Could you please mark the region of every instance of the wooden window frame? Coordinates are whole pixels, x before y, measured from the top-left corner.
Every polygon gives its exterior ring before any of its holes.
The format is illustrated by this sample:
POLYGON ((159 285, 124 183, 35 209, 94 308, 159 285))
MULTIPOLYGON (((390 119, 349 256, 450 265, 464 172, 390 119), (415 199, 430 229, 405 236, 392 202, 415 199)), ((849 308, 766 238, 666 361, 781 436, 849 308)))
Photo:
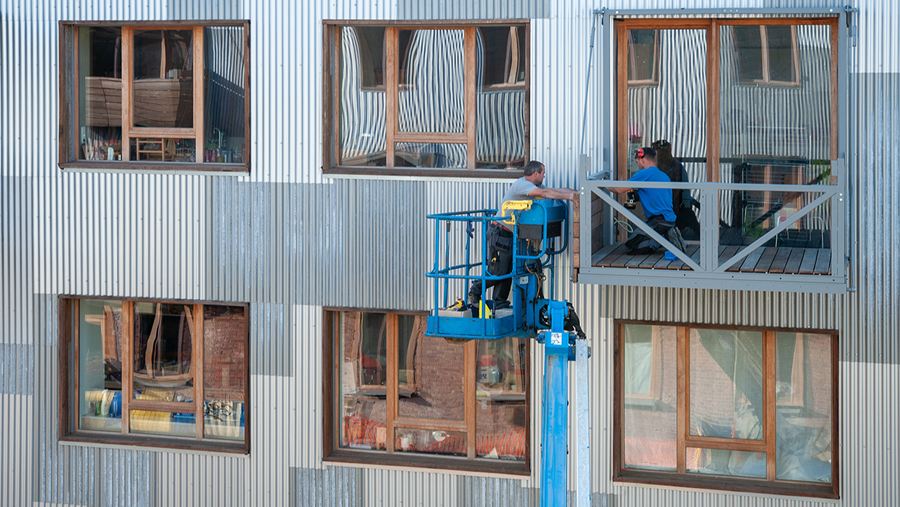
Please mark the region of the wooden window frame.
POLYGON ((817 18, 743 18, 739 19, 725 18, 639 18, 619 19, 614 22, 616 52, 615 73, 616 102, 616 180, 627 180, 628 162, 630 157, 628 131, 627 92, 629 85, 627 77, 627 29, 646 29, 669 30, 686 29, 706 31, 707 48, 716 48, 715 52, 707 50, 706 80, 707 84, 707 167, 706 182, 719 182, 720 148, 719 144, 720 120, 720 106, 719 27, 745 25, 830 25, 831 57, 830 88, 831 106, 830 158, 835 161, 838 157, 838 100, 837 93, 838 43, 838 16, 817 18))
MULTIPOLYGON (((399 413, 398 362, 391 363, 389 358, 398 356, 397 320, 398 315, 428 316, 428 312, 400 311, 338 307, 325 307, 323 311, 323 434, 323 462, 378 466, 405 467, 524 476, 531 474, 531 425, 526 423, 525 432, 526 449, 524 462, 483 458, 478 458, 476 450, 477 423, 476 418, 476 341, 470 340, 464 344, 465 365, 464 384, 464 416, 462 420, 417 419, 402 417, 399 413), (386 412, 385 419, 386 435, 394 434, 396 428, 466 433, 466 456, 441 456, 394 451, 394 438, 385 438, 385 451, 358 450, 340 447, 341 426, 339 408, 341 401, 336 398, 340 393, 340 319, 343 312, 386 313, 388 340, 387 346, 388 364, 386 391, 386 412)), ((526 411, 531 418, 530 381, 531 344, 526 345, 526 360, 524 386, 526 411)))
MULTIPOLYGON (((324 147, 323 174, 385 175, 423 177, 515 178, 522 176, 522 168, 488 169, 476 168, 477 140, 477 107, 476 94, 481 85, 477 81, 476 31, 479 27, 496 26, 514 26, 525 30, 524 41, 526 48, 530 48, 530 21, 526 19, 499 20, 405 21, 369 21, 323 20, 324 43, 323 48, 323 135, 324 147), (400 131, 398 117, 400 83, 398 45, 398 33, 400 29, 421 30, 464 30, 465 74, 464 80, 465 98, 465 124, 463 133, 409 133, 400 131), (384 76, 385 88, 385 166, 340 165, 340 114, 339 107, 340 94, 341 28, 358 26, 382 26, 386 28, 384 76), (442 143, 465 144, 467 148, 466 168, 395 167, 395 143, 442 143)), ((525 76, 523 85, 504 85, 501 89, 524 89, 524 164, 530 160, 530 49, 525 51, 525 76)))
POLYGON ((60 89, 58 166, 63 170, 72 169, 147 170, 168 172, 181 171, 197 171, 223 173, 246 173, 250 171, 251 149, 251 135, 250 24, 249 20, 200 20, 194 21, 59 21, 60 39, 60 89), (137 30, 193 30, 193 68, 204 69, 204 30, 208 27, 243 27, 244 71, 244 147, 242 163, 203 162, 204 138, 205 90, 203 78, 193 80, 193 128, 162 128, 134 127, 131 110, 133 73, 133 33, 137 30), (80 27, 91 28, 122 28, 122 161, 82 160, 77 153, 80 149, 79 130, 79 91, 78 32, 80 27), (136 138, 153 139, 188 138, 196 141, 196 162, 130 161, 130 140, 136 138))
POLYGON ((832 330, 781 328, 762 328, 743 326, 725 326, 648 321, 615 320, 614 325, 614 420, 612 467, 614 481, 620 482, 741 492, 840 499, 839 476, 840 469, 839 406, 838 333, 832 330), (831 336, 831 419, 832 453, 831 464, 832 484, 818 484, 776 479, 775 457, 776 451, 776 406, 793 404, 777 401, 776 386, 776 336, 778 332, 805 334, 813 333, 831 336), (697 436, 690 435, 690 356, 689 349, 691 329, 706 329, 759 332, 763 335, 763 438, 759 441, 697 436), (677 420, 676 471, 652 471, 626 468, 624 462, 624 421, 626 398, 624 394, 624 327, 628 324, 667 327, 676 327, 677 339, 676 365, 677 393, 677 420), (767 453, 766 479, 760 479, 687 473, 685 451, 688 447, 759 452, 767 453))
MULTIPOLYGON (((745 80, 741 74, 741 69, 738 70, 741 84, 752 85, 777 86, 788 87, 799 87, 801 83, 801 79, 799 57, 799 48, 797 39, 796 26, 791 25, 791 63, 795 78, 793 81, 779 81, 771 79, 771 67, 770 52, 768 47, 767 24, 759 24, 761 43, 761 54, 763 79, 751 79, 745 80)), ((735 43, 735 51, 739 50, 736 43, 735 43)), ((741 26, 734 23, 732 30, 736 26, 741 26)))
POLYGON ((124 298, 95 296, 60 295, 58 299, 59 309, 59 441, 163 448, 241 454, 250 454, 251 399, 250 394, 250 343, 249 339, 250 319, 249 304, 242 303, 168 299, 124 298), (133 365, 131 361, 122 361, 122 432, 118 433, 78 429, 80 395, 79 388, 79 315, 80 300, 122 301, 122 357, 131 357, 134 342, 133 315, 135 303, 183 304, 193 306, 196 339, 192 339, 192 357, 197 358, 194 373, 199 380, 194 382, 194 403, 141 400, 132 399, 133 385, 133 365), (243 372, 246 382, 244 393, 244 442, 232 442, 208 439, 204 435, 203 328, 203 305, 242 307, 244 311, 244 336, 246 347, 243 372), (131 433, 130 410, 144 410, 175 413, 195 413, 196 434, 193 438, 131 433))

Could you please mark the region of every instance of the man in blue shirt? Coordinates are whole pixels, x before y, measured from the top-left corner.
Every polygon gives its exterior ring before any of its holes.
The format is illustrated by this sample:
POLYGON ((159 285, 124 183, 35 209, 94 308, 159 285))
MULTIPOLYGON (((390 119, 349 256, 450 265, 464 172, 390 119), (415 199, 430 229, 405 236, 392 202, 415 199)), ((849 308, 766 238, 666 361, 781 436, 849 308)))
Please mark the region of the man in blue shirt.
MULTIPOLYGON (((672 190, 663 188, 638 188, 639 199, 642 204, 647 224, 655 231, 664 237, 675 224, 676 216, 672 208, 673 202, 672 190)), ((651 148, 646 147, 636 150, 635 159, 640 170, 627 181, 665 182, 670 184, 670 178, 656 166, 656 152, 651 148)), ((627 253, 637 255, 651 253, 659 249, 661 245, 647 235, 641 230, 636 228, 634 233, 625 244, 628 249, 627 253)), ((616 193, 623 193, 632 190, 632 188, 609 188, 616 193)))

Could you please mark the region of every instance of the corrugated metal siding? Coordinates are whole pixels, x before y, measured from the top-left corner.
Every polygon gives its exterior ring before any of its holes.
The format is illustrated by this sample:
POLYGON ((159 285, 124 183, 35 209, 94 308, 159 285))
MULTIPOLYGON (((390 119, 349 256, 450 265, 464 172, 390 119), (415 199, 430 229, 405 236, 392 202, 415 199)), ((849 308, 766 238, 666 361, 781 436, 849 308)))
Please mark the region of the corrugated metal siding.
MULTIPOLYGON (((537 466, 532 480, 472 478, 436 473, 323 467, 321 460, 321 306, 427 309, 433 298, 422 274, 430 267, 433 245, 425 213, 496 206, 506 184, 439 181, 332 180, 321 177, 321 19, 532 18, 531 156, 547 163, 550 185, 575 187, 591 23, 589 3, 511 2, 294 3, 182 1, 92 3, 0 0, 0 409, 0 505, 60 504, 113 505, 534 505, 537 466), (56 166, 58 86, 57 19, 217 19, 251 19, 253 174, 245 177, 62 173, 56 166), (249 458, 61 446, 56 442, 58 386, 56 296, 63 293, 250 301, 252 316, 252 449, 249 458)), ((558 294, 575 302, 592 342, 594 502, 620 507, 654 505, 808 506, 826 502, 621 486, 610 483, 612 318, 840 329, 842 505, 900 505, 897 419, 900 415, 897 298, 900 293, 900 220, 895 204, 900 198, 897 174, 900 90, 897 6, 885 0, 861 5, 856 73, 851 162, 856 239, 854 281, 860 290, 845 296, 602 287, 567 284, 568 259, 559 270, 558 294)), ((735 1, 720 1, 715 6, 741 8, 842 7, 832 1, 735 1)), ((620 0, 610 8, 706 8, 706 1, 620 0)), ((589 122, 586 149, 595 160, 603 159, 594 139, 602 133, 601 119, 589 122)), ((540 391, 534 383, 532 462, 537 463, 540 391)), ((534 347, 533 378, 540 379, 542 354, 534 347)))

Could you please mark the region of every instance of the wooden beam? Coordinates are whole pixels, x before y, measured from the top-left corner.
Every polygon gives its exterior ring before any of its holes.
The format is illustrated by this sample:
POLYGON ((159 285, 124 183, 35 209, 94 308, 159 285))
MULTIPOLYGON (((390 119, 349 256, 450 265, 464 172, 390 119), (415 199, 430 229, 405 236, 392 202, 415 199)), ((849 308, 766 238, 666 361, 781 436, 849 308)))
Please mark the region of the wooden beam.
MULTIPOLYGON (((126 162, 131 161, 130 146, 130 138, 129 131, 133 126, 132 113, 133 102, 132 93, 133 67, 133 28, 129 27, 122 27, 122 81, 122 160, 126 162)), ((123 408, 123 419, 125 413, 123 408)))
POLYGON ((713 19, 707 33, 707 105, 708 109, 707 130, 707 182, 718 182, 720 177, 719 172, 720 137, 720 105, 719 67, 720 63, 719 56, 719 30, 718 21, 713 19))
POLYGON ((689 407, 689 393, 688 389, 689 383, 689 358, 688 354, 689 342, 689 327, 678 326, 677 333, 677 413, 676 464, 678 473, 682 474, 686 472, 685 454, 686 450, 686 441, 689 431, 688 425, 689 407))
POLYGON ((476 340, 470 340, 465 343, 464 358, 465 369, 464 378, 465 385, 464 388, 465 403, 464 414, 467 431, 467 459, 475 459, 477 455, 476 440, 476 379, 475 371, 476 363, 476 340))
POLYGON ((397 323, 398 319, 396 314, 389 313, 385 316, 387 327, 386 331, 387 351, 387 393, 385 402, 386 404, 386 439, 385 437, 386 451, 390 453, 394 452, 395 432, 395 422, 398 412, 398 341, 397 337, 398 327, 397 323))
POLYGON ((477 28, 469 27, 464 30, 464 49, 465 59, 464 86, 465 108, 465 129, 467 149, 467 168, 473 171, 476 167, 477 143, 476 133, 477 97, 476 93, 477 89, 476 77, 477 59, 477 28))
POLYGON ((131 404, 133 396, 133 366, 134 356, 133 352, 134 336, 134 301, 122 301, 122 327, 123 331, 122 336, 123 340, 122 351, 122 433, 127 435, 130 431, 130 416, 131 404))
POLYGON ((204 118, 205 102, 205 98, 204 94, 206 78, 204 66, 204 29, 201 25, 193 28, 193 78, 192 82, 193 88, 193 126, 195 142, 195 161, 198 163, 203 163, 205 158, 204 154, 205 142, 204 144, 205 131, 204 118))
POLYGON ((70 412, 70 399, 69 382, 73 370, 69 360, 69 351, 72 345, 74 329, 72 316, 75 300, 61 297, 58 300, 58 318, 59 340, 58 360, 59 380, 58 406, 59 414, 58 436, 63 439, 71 430, 70 412))
POLYGON ((764 369, 763 382, 763 428, 766 447, 766 479, 770 481, 776 480, 776 395, 775 391, 776 385, 776 333, 772 331, 764 331, 763 336, 764 347, 763 354, 763 365, 764 369))
POLYGON ((385 137, 385 151, 386 155, 385 168, 390 169, 394 168, 395 156, 394 137, 397 131, 398 126, 397 122, 399 94, 398 67, 398 56, 399 32, 397 27, 387 27, 385 38, 385 56, 386 62, 384 75, 386 87, 385 100, 385 116, 386 120, 385 137))
POLYGON ((204 324, 204 305, 200 304, 193 305, 194 318, 192 341, 192 353, 191 364, 194 375, 193 378, 196 439, 204 439, 205 392, 204 347, 205 349, 204 324))

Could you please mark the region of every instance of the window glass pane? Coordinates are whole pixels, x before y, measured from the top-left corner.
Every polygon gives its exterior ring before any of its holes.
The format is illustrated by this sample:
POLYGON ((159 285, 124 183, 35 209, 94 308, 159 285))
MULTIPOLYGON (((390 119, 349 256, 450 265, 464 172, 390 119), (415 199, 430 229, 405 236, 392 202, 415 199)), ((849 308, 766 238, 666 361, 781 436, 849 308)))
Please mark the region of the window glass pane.
POLYGON ((193 128, 193 32, 189 30, 139 30, 134 32, 134 71, 132 89, 133 110, 132 115, 134 127, 193 128))
POLYGON ((386 438, 386 406, 385 402, 386 390, 386 314, 343 312, 339 318, 339 338, 337 346, 340 364, 340 374, 339 413, 342 426, 340 446, 370 449, 384 449, 386 438))
POLYGON ((134 35, 134 60, 133 64, 134 78, 132 89, 133 107, 133 126, 141 127, 193 128, 193 30, 135 30, 134 35))
POLYGON ((832 337, 827 334, 776 333, 777 356, 776 361, 776 473, 779 480, 831 483, 832 478, 832 410, 833 406, 832 379, 832 337))
POLYGON ((771 81, 790 82, 794 82, 796 78, 795 74, 793 46, 794 46, 793 27, 789 26, 766 26, 765 30, 767 38, 768 50, 768 61, 771 81))
POLYGON ((133 382, 135 399, 157 401, 193 403, 194 370, 192 360, 192 349, 194 334, 194 305, 159 303, 134 303, 134 321, 133 382))
POLYGON ((689 350, 690 374, 690 434, 696 436, 759 440, 763 440, 762 345, 762 332, 703 329, 691 329, 689 350))
POLYGON ((78 27, 78 72, 80 144, 77 157, 82 160, 116 160, 121 156, 122 124, 122 65, 121 60, 122 50, 121 29, 117 27, 78 27))
POLYGON ((694 473, 716 475, 745 477, 766 478, 766 454, 764 453, 729 450, 686 448, 686 471, 694 473))
MULTIPOLYGON (((756 81, 764 79, 763 68, 763 52, 760 26, 735 26, 730 28, 734 38, 733 44, 737 69, 740 74, 741 81, 748 82, 756 81)), ((726 36, 729 28, 723 27, 721 35, 726 36)), ((721 60, 725 60, 727 56, 724 51, 720 55, 721 60)))
POLYGON ((398 452, 413 452, 423 454, 432 454, 462 456, 467 456, 467 445, 465 432, 451 432, 440 430, 429 430, 398 428, 395 431, 395 444, 394 449, 398 452))
POLYGON ((404 167, 443 168, 466 168, 467 154, 467 146, 463 144, 439 143, 395 143, 395 167, 404 167))
POLYGON ((137 434, 151 434, 169 436, 188 437, 192 438, 196 436, 196 416, 192 413, 175 413, 141 410, 132 410, 130 413, 130 432, 137 434))
POLYGON ((429 30, 399 30, 401 44, 398 48, 399 81, 398 128, 399 132, 418 133, 463 133, 465 129, 465 94, 464 85, 465 67, 464 30, 429 30))
POLYGON ((658 470, 676 470, 677 451, 677 328, 670 326, 651 326, 625 324, 624 329, 624 374, 625 404, 623 418, 623 445, 624 463, 627 468, 634 468, 658 470))
MULTIPOLYGON (((130 154, 133 161, 187 162, 196 162, 196 143, 194 139, 158 138, 132 138, 130 154)), ((215 158, 206 157, 206 162, 216 162, 215 158)))
POLYGON ((408 347, 399 349, 399 356, 406 356, 405 376, 408 382, 405 386, 401 385, 398 411, 399 417, 420 419, 447 420, 461 422, 465 420, 464 407, 465 379, 464 344, 452 343, 444 339, 423 336, 427 325, 426 317, 399 316, 400 320, 399 327, 402 334, 409 334, 408 347))
POLYGON ((204 74, 205 78, 204 105, 204 158, 207 162, 230 163, 244 163, 245 143, 245 76, 244 34, 243 27, 204 27, 204 74))
POLYGON ((761 42, 760 27, 721 27, 720 32, 720 179, 726 183, 756 183, 750 173, 770 166, 771 182, 800 185, 831 185, 832 94, 831 65, 832 54, 830 25, 794 25, 790 26, 765 26, 763 32, 767 38, 766 48, 760 49, 761 42), (770 72, 767 81, 760 75, 747 76, 745 56, 752 48, 753 54, 762 54, 770 72), (745 48, 751 38, 754 42, 751 49, 745 48), (756 85, 746 86, 751 79, 756 85))
POLYGON ((215 305, 203 305, 203 336, 204 426, 204 434, 205 438, 244 440, 245 430, 244 403, 247 386, 246 368, 247 354, 247 332, 245 310, 243 306, 215 305))
POLYGON ((379 54, 377 45, 370 44, 363 50, 366 43, 372 43, 372 32, 358 27, 343 27, 340 31, 340 45, 339 68, 340 77, 337 101, 340 111, 338 122, 340 130, 340 164, 345 166, 386 165, 385 154, 385 93, 383 89, 370 89, 365 86, 366 69, 373 69, 372 80, 377 83, 376 72, 384 58, 383 54, 379 54))
POLYGON ((80 300, 79 305, 78 329, 79 429, 88 430, 121 432, 122 388, 122 305, 120 301, 89 300, 80 300))
MULTIPOLYGON (((707 55, 706 30, 657 30, 660 47, 679 49, 666 52, 656 65, 660 68, 658 75, 658 86, 645 86, 629 82, 627 90, 627 137, 628 141, 626 179, 639 170, 632 155, 638 147, 649 146, 655 141, 665 140, 670 144, 672 155, 683 163, 688 181, 706 181, 707 104, 705 75, 707 55), (688 75, 693 75, 693 80, 684 79, 688 75)), ((629 54, 643 59, 642 68, 648 68, 650 56, 649 49, 637 51, 648 44, 636 46, 636 53, 629 54)), ((635 31, 639 40, 649 40, 650 35, 635 31)), ((630 58, 626 65, 632 66, 630 58)))
POLYGON ((476 455, 483 458, 525 460, 526 456, 526 426, 528 422, 528 415, 525 392, 527 356, 527 340, 518 338, 506 338, 499 340, 477 342, 476 385, 476 422, 477 434, 476 455))
POLYGON ((476 95, 476 168, 499 169, 525 166, 525 130, 524 126, 525 108, 525 27, 501 27, 483 27, 478 29, 478 67, 480 75, 476 95))
POLYGON ((633 29, 628 31, 627 35, 628 51, 628 81, 656 81, 657 55, 657 30, 647 29, 633 29))

